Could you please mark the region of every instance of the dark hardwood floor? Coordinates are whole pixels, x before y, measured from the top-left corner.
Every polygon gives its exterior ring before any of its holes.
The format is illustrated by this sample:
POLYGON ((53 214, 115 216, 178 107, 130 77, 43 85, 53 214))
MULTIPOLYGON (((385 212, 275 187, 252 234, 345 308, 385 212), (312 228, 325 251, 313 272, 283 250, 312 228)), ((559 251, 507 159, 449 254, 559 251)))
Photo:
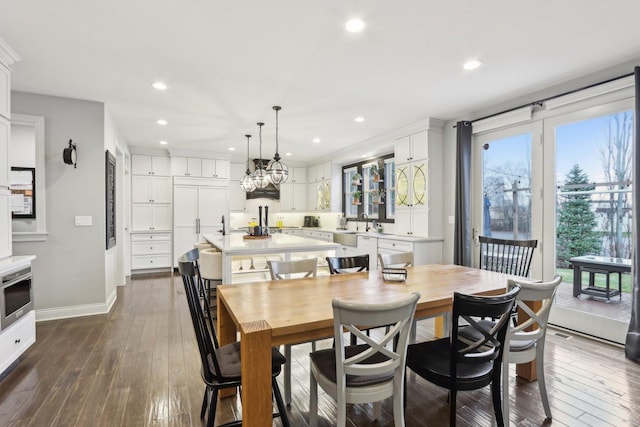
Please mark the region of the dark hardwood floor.
MULTIPOLYGON (((204 387, 199 375, 199 358, 180 276, 163 275, 136 277, 125 287, 118 289, 118 300, 109 315, 104 315, 37 323, 37 343, 23 356, 15 368, 0 381, 0 426, 126 426, 167 425, 179 426, 202 425, 199 412, 204 387)), ((623 426, 640 424, 640 366, 625 359, 623 349, 561 332, 551 331, 547 341, 547 381, 554 426, 623 426)), ((408 382, 407 426, 448 426, 447 392, 410 374, 408 382)), ((520 383, 515 380, 512 369, 510 392, 512 425, 531 426, 551 425, 551 421, 545 421, 536 383, 520 383)), ((305 426, 308 412, 309 345, 293 346, 293 400, 289 414, 292 426, 305 426)), ((458 426, 491 426, 495 424, 488 389, 458 394, 458 426)), ((372 405, 350 405, 348 424, 354 426, 393 425, 390 401, 384 401, 381 421, 371 421, 372 405)), ((219 404, 217 422, 226 422, 240 416, 241 410, 239 399, 230 397, 219 404)), ((320 392, 321 425, 332 425, 335 420, 335 405, 328 396, 320 392)), ((421 321, 419 339, 428 339, 432 330, 432 322, 421 321)), ((324 340, 320 346, 331 346, 331 340, 324 340)))

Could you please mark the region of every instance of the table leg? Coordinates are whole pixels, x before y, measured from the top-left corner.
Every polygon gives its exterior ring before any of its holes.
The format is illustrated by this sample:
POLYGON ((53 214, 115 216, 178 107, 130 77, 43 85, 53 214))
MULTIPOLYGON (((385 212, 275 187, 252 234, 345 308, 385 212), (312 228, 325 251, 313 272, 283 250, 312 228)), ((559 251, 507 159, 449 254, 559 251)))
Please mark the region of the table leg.
POLYGON ((574 297, 578 297, 580 295, 581 291, 581 267, 574 265, 573 268, 573 295, 574 297))
MULTIPOLYGON (((218 331, 217 333, 220 346, 236 342, 237 340, 237 328, 228 310, 223 298, 218 295, 217 310, 217 323, 218 331)), ((235 395, 236 390, 234 388, 220 389, 220 397, 226 397, 235 395)))
POLYGON ((271 375, 272 371, 271 348, 271 329, 266 321, 255 321, 241 325, 241 361, 242 383, 242 414, 243 425, 250 426, 272 426, 272 398, 271 375))

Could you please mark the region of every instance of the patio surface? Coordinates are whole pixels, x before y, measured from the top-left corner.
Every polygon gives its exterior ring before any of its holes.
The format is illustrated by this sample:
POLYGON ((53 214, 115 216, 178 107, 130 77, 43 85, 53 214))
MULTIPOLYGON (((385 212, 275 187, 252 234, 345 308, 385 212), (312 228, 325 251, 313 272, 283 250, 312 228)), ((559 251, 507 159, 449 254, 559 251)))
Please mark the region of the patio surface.
POLYGON ((611 297, 609 301, 604 298, 595 297, 582 294, 577 297, 573 296, 573 283, 562 282, 558 289, 556 296, 555 304, 567 308, 582 311, 609 318, 629 322, 631 314, 631 293, 623 293, 619 296, 611 297))

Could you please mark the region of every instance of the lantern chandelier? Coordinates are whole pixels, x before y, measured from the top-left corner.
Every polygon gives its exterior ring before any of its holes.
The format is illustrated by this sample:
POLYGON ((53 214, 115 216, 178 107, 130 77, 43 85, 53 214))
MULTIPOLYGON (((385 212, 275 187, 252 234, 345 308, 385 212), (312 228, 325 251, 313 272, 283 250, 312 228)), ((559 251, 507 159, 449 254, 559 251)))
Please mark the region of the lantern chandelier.
POLYGON ((264 189, 269 185, 270 181, 262 161, 261 146, 262 148, 262 126, 264 126, 264 122, 258 122, 257 124, 259 127, 259 157, 258 164, 255 170, 252 175, 252 179, 257 189, 264 189))
POLYGON ((277 186, 287 181, 289 173, 288 168, 281 160, 279 153, 278 128, 278 113, 283 108, 277 105, 272 107, 276 114, 276 123, 275 134, 276 150, 273 159, 265 166, 262 160, 262 127, 264 123, 258 121, 259 131, 259 158, 254 173, 250 172, 250 162, 249 141, 252 135, 244 135, 247 139, 247 167, 245 175, 241 178, 240 185, 245 192, 252 192, 258 189, 264 189, 271 183, 277 186))
POLYGON ((277 186, 282 183, 286 182, 288 178, 288 168, 281 160, 278 150, 278 113, 282 108, 279 106, 272 106, 273 110, 275 110, 276 114, 276 126, 275 131, 276 151, 272 161, 269 162, 266 172, 270 180, 273 184, 277 186))
POLYGON ((247 167, 245 175, 241 178, 240 184, 241 188, 246 192, 253 192, 256 188, 256 187, 253 181, 252 176, 250 169, 249 143, 252 135, 244 135, 247 139, 247 158, 246 167, 247 167))

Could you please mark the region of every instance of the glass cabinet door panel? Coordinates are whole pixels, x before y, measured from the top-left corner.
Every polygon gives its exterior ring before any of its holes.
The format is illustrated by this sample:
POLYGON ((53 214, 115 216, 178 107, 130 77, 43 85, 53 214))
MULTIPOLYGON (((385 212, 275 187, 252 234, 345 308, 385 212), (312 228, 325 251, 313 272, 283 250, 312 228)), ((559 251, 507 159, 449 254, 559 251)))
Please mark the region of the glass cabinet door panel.
POLYGON ((396 170, 396 206, 401 207, 408 207, 410 202, 409 197, 409 165, 397 165, 396 170))
POLYGON ((413 206, 426 206, 426 163, 413 164, 413 180, 412 184, 413 194, 413 206))

